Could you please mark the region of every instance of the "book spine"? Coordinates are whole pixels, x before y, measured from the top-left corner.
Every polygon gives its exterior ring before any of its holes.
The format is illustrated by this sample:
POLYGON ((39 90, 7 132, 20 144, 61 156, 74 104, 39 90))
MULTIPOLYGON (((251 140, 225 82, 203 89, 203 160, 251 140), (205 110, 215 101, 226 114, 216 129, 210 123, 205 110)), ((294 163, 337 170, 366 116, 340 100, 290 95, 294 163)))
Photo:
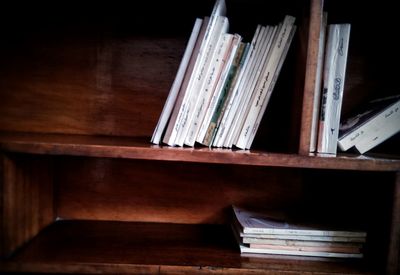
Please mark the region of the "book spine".
POLYGON ((195 46, 196 41, 200 31, 203 20, 197 17, 188 42, 178 70, 165 104, 154 132, 152 137, 151 142, 155 144, 159 144, 161 140, 162 133, 163 133, 167 123, 172 111, 174 104, 175 103, 186 72, 195 46))
POLYGON ((221 81, 222 85, 221 88, 221 92, 217 94, 214 106, 212 106, 210 114, 212 114, 210 118, 206 121, 205 125, 207 125, 205 135, 201 143, 209 147, 211 145, 218 122, 221 118, 222 110, 225 102, 231 90, 231 86, 233 82, 243 53, 244 45, 241 41, 241 37, 237 34, 234 44, 234 48, 232 52, 232 61, 229 66, 227 76, 221 81))
POLYGON ((242 57, 239 64, 234 80, 232 81, 232 85, 230 89, 229 95, 224 105, 222 112, 222 118, 220 122, 216 131, 216 135, 213 141, 213 146, 218 147, 222 147, 225 135, 225 131, 227 123, 228 118, 233 105, 237 98, 238 92, 237 88, 243 75, 246 66, 248 62, 249 58, 250 43, 246 43, 243 50, 242 57))
POLYGON ((235 95, 237 92, 237 98, 235 102, 229 115, 228 122, 226 129, 226 136, 224 137, 223 146, 231 148, 232 142, 237 124, 240 116, 241 111, 243 108, 243 101, 245 100, 247 89, 246 91, 246 87, 253 71, 261 49, 262 44, 264 41, 264 35, 267 30, 265 26, 258 25, 255 35, 252 42, 251 49, 245 71, 239 84, 236 90, 235 95))
POLYGON ((227 62, 227 56, 230 49, 232 42, 233 36, 232 34, 224 33, 219 38, 212 56, 208 70, 201 88, 200 89, 194 110, 193 116, 189 130, 185 139, 185 145, 193 146, 203 120, 206 114, 208 106, 212 97, 218 81, 227 62))
POLYGON ((271 45, 276 38, 276 34, 279 27, 275 26, 274 27, 269 26, 265 27, 265 34, 261 38, 261 40, 259 44, 259 48, 256 53, 252 67, 248 77, 247 81, 243 87, 242 95, 241 100, 238 107, 238 110, 233 121, 229 143, 230 148, 236 141, 239 135, 244 122, 244 120, 248 112, 250 103, 253 96, 253 91, 258 79, 264 64, 268 57, 271 45))
POLYGON ((260 25, 258 25, 254 34, 251 42, 247 51, 246 58, 237 81, 233 90, 233 95, 228 107, 229 111, 227 111, 224 115, 222 126, 218 130, 219 132, 217 138, 218 140, 216 146, 220 147, 224 146, 229 148, 229 141, 228 134, 231 133, 231 126, 235 117, 240 102, 243 95, 243 88, 242 88, 248 77, 248 75, 251 70, 252 63, 261 38, 261 34, 263 27, 260 25))
POLYGON ((270 98, 280 72, 287 55, 292 40, 294 36, 294 34, 296 30, 296 26, 293 26, 284 50, 278 64, 278 66, 275 72, 271 83, 261 107, 255 123, 248 141, 246 146, 246 150, 250 148, 257 132, 259 125, 260 124, 265 112, 270 98))
POLYGON ((265 98, 268 90, 271 83, 279 62, 280 58, 284 51, 285 47, 290 35, 292 29, 294 25, 295 18, 291 16, 286 16, 282 27, 277 37, 276 43, 274 44, 270 57, 265 65, 261 78, 256 87, 251 105, 242 128, 238 139, 235 145, 239 148, 243 149, 247 149, 247 144, 251 136, 252 129, 254 128, 257 118, 265 98))

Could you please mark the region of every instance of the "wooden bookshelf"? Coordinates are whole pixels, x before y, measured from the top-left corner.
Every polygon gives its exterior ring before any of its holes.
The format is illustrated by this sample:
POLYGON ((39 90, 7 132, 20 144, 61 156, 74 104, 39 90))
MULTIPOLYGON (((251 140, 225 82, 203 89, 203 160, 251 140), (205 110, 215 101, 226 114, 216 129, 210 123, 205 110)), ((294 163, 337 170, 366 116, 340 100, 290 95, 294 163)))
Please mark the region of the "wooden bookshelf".
POLYGON ((273 256, 255 257, 243 257, 237 252, 230 229, 220 225, 194 225, 155 223, 129 223, 106 221, 99 222, 89 221, 58 221, 39 234, 29 246, 22 248, 18 254, 3 263, 5 270, 23 272, 59 272, 68 273, 79 272, 115 274, 150 273, 167 273, 184 272, 193 274, 214 272, 231 273, 263 273, 268 269, 272 275, 276 271, 299 272, 332 272, 340 274, 346 273, 357 274, 363 271, 360 262, 337 263, 333 260, 327 261, 316 259, 307 261, 298 257, 277 258, 273 256))
POLYGON ((160 273, 289 274, 398 274, 400 244, 400 157, 398 136, 363 156, 352 153, 339 153, 336 158, 308 153, 320 22, 322 11, 328 11, 328 22, 351 22, 352 29, 343 113, 374 96, 396 92, 394 65, 400 54, 391 43, 387 49, 370 38, 370 28, 376 33, 385 25, 384 35, 395 31, 395 10, 383 4, 362 7, 342 1, 301 0, 267 1, 226 0, 232 30, 250 40, 257 24, 275 24, 287 13, 295 16, 298 29, 251 150, 212 149, 200 146, 179 148, 151 144, 150 140, 176 72, 195 18, 209 15, 214 1, 138 1, 128 4, 87 2, 83 4, 60 1, 51 5, 33 2, 22 7, 15 4, 5 5, 6 15, 0 19, 3 41, 0 45, 0 221, 0 273, 73 273, 96 274, 160 273), (256 255, 241 255, 229 227, 231 204, 247 207, 289 212, 295 214, 308 213, 317 221, 363 228, 368 232, 364 260, 256 255), (372 52, 375 48, 381 51, 379 57, 372 52))

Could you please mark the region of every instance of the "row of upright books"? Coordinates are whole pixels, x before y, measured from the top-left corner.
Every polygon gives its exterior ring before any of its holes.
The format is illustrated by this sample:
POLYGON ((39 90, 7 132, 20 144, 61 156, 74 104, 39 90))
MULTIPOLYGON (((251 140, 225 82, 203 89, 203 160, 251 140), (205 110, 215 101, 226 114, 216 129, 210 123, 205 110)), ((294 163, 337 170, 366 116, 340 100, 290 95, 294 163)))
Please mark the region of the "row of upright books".
POLYGON ((359 230, 350 230, 336 229, 322 225, 289 222, 283 219, 274 217, 262 212, 255 212, 233 206, 233 217, 231 225, 233 233, 238 243, 241 253, 246 254, 272 254, 298 256, 325 257, 344 258, 363 258, 363 248, 365 244, 367 235, 365 231, 359 230))
POLYGON ((197 143, 207 146, 231 148, 235 146, 242 149, 250 149, 268 103, 289 48, 296 29, 294 17, 286 15, 280 24, 272 26, 257 26, 251 42, 244 42, 241 34, 229 34, 229 21, 226 15, 226 5, 224 0, 217 0, 210 17, 196 19, 193 29, 174 81, 151 140, 155 144, 165 143, 171 146, 193 146, 197 143))
POLYGON ((310 152, 323 154, 336 155, 338 147, 342 152, 354 148, 362 154, 370 150, 396 134, 400 132, 400 95, 397 95, 375 99, 361 106, 351 114, 345 118, 341 118, 342 106, 342 102, 344 98, 344 89, 349 46, 351 25, 346 23, 340 24, 327 24, 327 13, 324 13, 320 31, 317 71, 315 86, 311 136, 310 141, 310 152))

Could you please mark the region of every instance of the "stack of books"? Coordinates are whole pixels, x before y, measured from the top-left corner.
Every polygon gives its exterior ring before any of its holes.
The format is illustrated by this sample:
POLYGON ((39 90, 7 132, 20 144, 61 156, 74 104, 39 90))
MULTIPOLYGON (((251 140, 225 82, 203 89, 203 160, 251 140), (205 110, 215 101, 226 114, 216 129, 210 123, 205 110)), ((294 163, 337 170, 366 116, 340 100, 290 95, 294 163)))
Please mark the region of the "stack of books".
POLYGON ((233 206, 234 217, 231 225, 233 230, 234 235, 239 245, 241 253, 272 254, 302 256, 328 257, 345 258, 363 258, 363 249, 366 239, 366 231, 337 230, 319 225, 314 225, 294 223, 289 223, 283 220, 274 218, 263 213, 258 213, 250 211, 233 206))
POLYGON ((162 142, 171 146, 193 146, 197 143, 207 146, 231 148, 235 146, 242 149, 250 149, 268 103, 289 48, 296 29, 294 16, 286 15, 280 24, 273 26, 257 26, 251 42, 244 42, 241 35, 229 33, 229 19, 225 16, 226 8, 225 0, 217 0, 210 16, 203 19, 197 18, 177 73, 165 105, 153 134, 152 143, 158 144, 162 142))

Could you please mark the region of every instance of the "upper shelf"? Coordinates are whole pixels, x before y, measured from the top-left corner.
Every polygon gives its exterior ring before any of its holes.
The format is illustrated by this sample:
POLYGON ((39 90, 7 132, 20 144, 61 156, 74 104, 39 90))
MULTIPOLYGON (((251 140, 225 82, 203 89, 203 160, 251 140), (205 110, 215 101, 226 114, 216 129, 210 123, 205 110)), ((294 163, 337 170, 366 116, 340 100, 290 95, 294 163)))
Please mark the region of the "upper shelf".
POLYGON ((375 158, 364 156, 341 156, 335 157, 303 156, 295 154, 284 154, 250 150, 212 149, 206 147, 192 148, 180 148, 154 145, 150 144, 149 139, 141 138, 93 136, 50 134, 16 133, 2 132, 0 136, 0 149, 4 151, 23 153, 58 155, 64 155, 117 158, 174 161, 227 164, 265 166, 284 167, 330 169, 377 171, 395 171, 400 170, 400 159, 380 158, 375 158))

